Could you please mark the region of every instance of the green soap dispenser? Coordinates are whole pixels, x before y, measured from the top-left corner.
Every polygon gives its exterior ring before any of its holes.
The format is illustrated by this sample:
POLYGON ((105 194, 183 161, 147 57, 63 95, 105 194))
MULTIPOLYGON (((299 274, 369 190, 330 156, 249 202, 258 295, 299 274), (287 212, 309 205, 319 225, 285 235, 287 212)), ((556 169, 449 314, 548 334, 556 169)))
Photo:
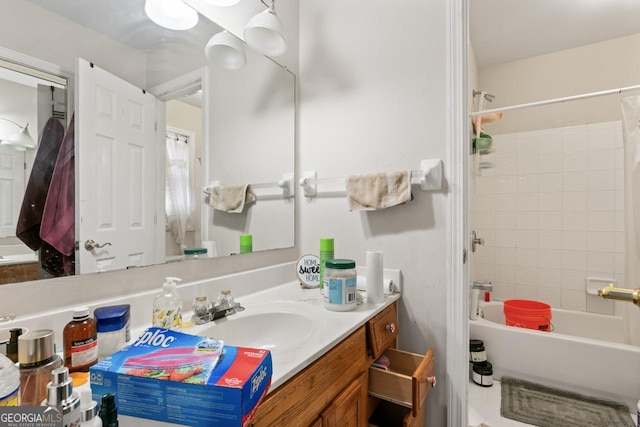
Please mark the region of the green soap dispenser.
POLYGON ((176 277, 167 277, 162 290, 155 298, 153 306, 153 313, 152 324, 153 326, 176 330, 180 330, 182 326, 182 310, 183 300, 181 296, 177 291, 176 281, 181 281, 181 279, 176 277))

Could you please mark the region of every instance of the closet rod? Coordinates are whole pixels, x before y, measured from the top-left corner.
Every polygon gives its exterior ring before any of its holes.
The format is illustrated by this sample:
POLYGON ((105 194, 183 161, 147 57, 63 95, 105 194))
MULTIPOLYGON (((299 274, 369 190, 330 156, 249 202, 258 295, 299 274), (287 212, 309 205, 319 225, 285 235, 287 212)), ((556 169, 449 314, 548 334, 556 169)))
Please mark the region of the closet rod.
POLYGON ((470 113, 470 117, 474 117, 479 115, 495 113, 531 107, 546 105, 570 101, 583 99, 620 93, 633 90, 640 89, 640 85, 639 85, 625 87, 595 92, 577 95, 539 101, 523 104, 514 105, 506 107, 484 110, 470 113))

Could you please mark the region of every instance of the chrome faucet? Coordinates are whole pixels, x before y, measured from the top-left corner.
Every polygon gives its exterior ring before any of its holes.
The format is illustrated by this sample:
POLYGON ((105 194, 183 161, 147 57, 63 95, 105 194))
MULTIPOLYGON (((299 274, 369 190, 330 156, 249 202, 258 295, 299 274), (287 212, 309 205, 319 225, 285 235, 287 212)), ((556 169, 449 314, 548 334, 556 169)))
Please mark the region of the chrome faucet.
POLYGON ((192 319, 198 325, 202 324, 232 315, 244 309, 239 302, 234 301, 230 291, 224 289, 221 293, 216 304, 210 304, 205 296, 196 297, 193 304, 194 313, 192 319))
POLYGON ((470 305, 469 320, 476 320, 481 313, 480 303, 479 302, 480 298, 479 297, 480 291, 492 292, 493 288, 491 282, 487 281, 476 282, 474 281, 471 287, 471 296, 470 305))

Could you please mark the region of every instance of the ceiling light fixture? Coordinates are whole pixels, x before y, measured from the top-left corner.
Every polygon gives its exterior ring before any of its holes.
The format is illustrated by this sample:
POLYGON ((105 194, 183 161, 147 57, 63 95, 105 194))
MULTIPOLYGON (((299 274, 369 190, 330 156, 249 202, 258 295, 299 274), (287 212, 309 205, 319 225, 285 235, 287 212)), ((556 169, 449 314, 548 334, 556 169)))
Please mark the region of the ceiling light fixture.
POLYGON ((29 133, 28 128, 28 122, 24 127, 17 123, 11 120, 3 118, 0 118, 2 120, 10 122, 22 129, 20 131, 1 141, 0 145, 9 146, 14 149, 20 151, 26 151, 26 149, 33 149, 37 146, 29 133))
POLYGON ((189 6, 181 0, 145 0, 145 12, 150 19, 157 24, 165 28, 173 30, 186 30, 194 27, 198 21, 198 12, 189 6))
POLYGON ((205 49, 206 57, 212 62, 222 68, 233 70, 241 68, 246 64, 246 55, 242 41, 229 32, 225 30, 214 35, 209 41, 205 49))
POLYGON ((275 0, 272 0, 270 6, 262 0, 261 1, 268 9, 255 15, 248 22, 244 30, 244 38, 246 43, 253 49, 267 56, 278 56, 283 54, 287 48, 286 38, 284 34, 284 27, 276 15, 275 10, 275 0))

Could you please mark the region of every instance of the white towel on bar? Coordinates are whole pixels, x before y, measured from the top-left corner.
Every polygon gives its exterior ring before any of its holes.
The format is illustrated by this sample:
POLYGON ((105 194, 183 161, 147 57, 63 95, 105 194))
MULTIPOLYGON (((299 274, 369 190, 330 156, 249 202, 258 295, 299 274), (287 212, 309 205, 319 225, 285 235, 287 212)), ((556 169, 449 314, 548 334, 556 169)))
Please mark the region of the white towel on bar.
POLYGON ((402 171, 404 172, 384 173, 380 173, 364 175, 356 175, 348 176, 346 180, 346 188, 349 207, 349 211, 360 210, 379 210, 405 203, 411 200, 411 192, 410 171, 402 171))
POLYGON ((229 213, 241 213, 246 205, 256 201, 256 197, 255 194, 249 185, 240 185, 238 186, 219 186, 213 187, 209 200, 209 205, 217 210, 229 213))

